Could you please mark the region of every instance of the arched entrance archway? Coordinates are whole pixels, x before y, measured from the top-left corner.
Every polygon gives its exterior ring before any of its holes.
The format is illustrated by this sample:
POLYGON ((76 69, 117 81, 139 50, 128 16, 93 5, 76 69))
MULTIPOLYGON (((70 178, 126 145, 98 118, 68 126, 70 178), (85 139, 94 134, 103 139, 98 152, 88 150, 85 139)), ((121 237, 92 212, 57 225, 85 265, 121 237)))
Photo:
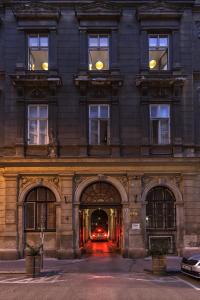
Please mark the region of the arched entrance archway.
POLYGON ((43 242, 45 254, 49 256, 56 256, 56 221, 56 198, 53 192, 48 188, 44 186, 38 186, 29 190, 26 195, 25 199, 23 203, 23 214, 24 224, 23 228, 24 234, 24 248, 26 243, 33 245, 39 245, 43 242), (48 241, 50 240, 51 240, 51 245, 48 241))
POLYGON ((88 241, 92 240, 91 239, 91 232, 95 230, 95 226, 98 226, 100 222, 101 225, 108 234, 108 240, 114 244, 116 249, 121 247, 121 197, 117 189, 113 185, 108 182, 101 181, 97 181, 88 185, 83 191, 80 198, 79 223, 79 246, 84 249, 87 248, 88 241), (93 221, 96 219, 96 222, 93 221), (100 218, 100 220, 97 219, 100 218))
POLYGON ((168 248, 168 253, 175 253, 176 249, 176 200, 174 195, 172 191, 168 187, 162 186, 156 186, 151 189, 148 193, 146 199, 146 226, 147 242, 147 246, 149 249, 154 245, 161 243, 165 243, 168 248))

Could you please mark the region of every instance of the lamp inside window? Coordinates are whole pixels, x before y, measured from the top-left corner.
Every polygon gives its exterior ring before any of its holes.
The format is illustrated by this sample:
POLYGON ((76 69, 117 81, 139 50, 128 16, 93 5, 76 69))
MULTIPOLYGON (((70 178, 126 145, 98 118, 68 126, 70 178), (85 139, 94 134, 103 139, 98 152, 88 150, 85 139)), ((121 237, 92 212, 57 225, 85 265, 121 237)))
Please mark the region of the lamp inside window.
POLYGON ((88 46, 88 56, 89 54, 88 61, 88 67, 90 71, 94 70, 99 71, 104 70, 108 70, 109 68, 109 36, 107 35, 97 35, 91 34, 93 35, 89 35, 88 46))
POLYGON ((38 71, 36 70, 43 71, 48 71, 48 36, 40 35, 29 35, 28 40, 28 48, 29 54, 28 52, 29 57, 29 61, 28 68, 30 71, 38 71))
POLYGON ((169 39, 168 35, 149 35, 149 69, 152 70, 160 70, 165 71, 169 69, 169 39))

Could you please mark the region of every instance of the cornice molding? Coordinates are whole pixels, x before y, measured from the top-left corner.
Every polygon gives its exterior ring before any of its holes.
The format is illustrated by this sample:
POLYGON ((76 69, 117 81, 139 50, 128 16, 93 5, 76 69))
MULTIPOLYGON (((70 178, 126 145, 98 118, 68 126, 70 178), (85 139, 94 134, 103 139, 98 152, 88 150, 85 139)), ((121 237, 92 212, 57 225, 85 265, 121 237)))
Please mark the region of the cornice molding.
POLYGON ((98 19, 104 18, 103 19, 107 18, 111 19, 112 18, 119 19, 121 15, 121 10, 119 6, 111 1, 105 0, 94 0, 94 1, 88 4, 81 4, 77 6, 76 7, 76 15, 78 19, 89 19, 93 18, 98 19))
POLYGON ((149 4, 139 7, 137 11, 137 15, 139 20, 150 19, 179 19, 181 18, 183 13, 183 9, 178 8, 173 4, 166 2, 163 0, 156 0, 158 1, 150 2, 149 4))
POLYGON ((29 1, 25 3, 16 5, 13 9, 13 12, 16 18, 19 19, 54 19, 58 21, 60 17, 60 11, 59 9, 54 7, 54 6, 47 5, 46 3, 39 1, 34 1, 36 0, 32 1, 29 1))

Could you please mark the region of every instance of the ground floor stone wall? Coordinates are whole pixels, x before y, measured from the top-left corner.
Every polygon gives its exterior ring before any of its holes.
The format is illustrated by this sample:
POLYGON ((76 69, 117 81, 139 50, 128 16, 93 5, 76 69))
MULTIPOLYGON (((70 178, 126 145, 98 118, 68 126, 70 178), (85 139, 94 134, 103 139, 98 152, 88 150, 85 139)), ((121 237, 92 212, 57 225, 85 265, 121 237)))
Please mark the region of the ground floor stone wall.
MULTIPOLYGON (((188 254, 200 251, 200 172, 198 162, 194 159, 182 159, 172 160, 168 159, 156 160, 119 160, 115 159, 105 160, 74 159, 60 161, 54 160, 50 162, 47 160, 1 161, 0 176, 0 259, 13 259, 23 257, 27 242, 32 245, 40 245, 42 236, 40 231, 25 231, 24 205, 28 192, 37 187, 45 187, 51 190, 55 196, 56 228, 52 231, 45 231, 43 235, 45 255, 61 258, 79 257, 83 249, 80 245, 81 234, 80 227, 81 196, 88 185, 99 182, 106 182, 113 186, 119 193, 121 200, 118 210, 120 210, 120 235, 119 250, 124 257, 138 257, 146 255, 151 237, 157 238, 155 231, 148 234, 146 214, 146 201, 149 191, 158 186, 167 187, 173 194, 175 198, 176 214, 176 230, 165 233, 162 229, 158 236, 173 236, 174 254, 188 254)), ((104 203, 102 198, 96 207, 105 208, 108 212, 109 203, 104 203)), ((89 207, 94 210, 94 203, 88 203, 89 207)), ((88 219, 84 219, 84 226, 88 226, 88 219)))

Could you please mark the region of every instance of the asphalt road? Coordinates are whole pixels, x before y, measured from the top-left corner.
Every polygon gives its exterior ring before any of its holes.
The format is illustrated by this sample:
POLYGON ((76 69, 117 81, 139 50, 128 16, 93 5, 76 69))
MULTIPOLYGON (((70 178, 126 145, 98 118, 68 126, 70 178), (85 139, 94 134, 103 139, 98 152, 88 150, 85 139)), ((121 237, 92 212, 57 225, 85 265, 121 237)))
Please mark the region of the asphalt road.
POLYGON ((69 300, 146 300, 200 300, 200 280, 196 280, 183 275, 179 273, 173 273, 169 275, 161 277, 152 275, 150 271, 145 271, 141 261, 138 260, 124 259, 117 255, 96 253, 96 256, 88 256, 81 260, 59 262, 57 270, 53 268, 45 273, 39 278, 28 278, 23 274, 0 274, 0 299, 11 300, 58 300, 62 299, 69 300))

